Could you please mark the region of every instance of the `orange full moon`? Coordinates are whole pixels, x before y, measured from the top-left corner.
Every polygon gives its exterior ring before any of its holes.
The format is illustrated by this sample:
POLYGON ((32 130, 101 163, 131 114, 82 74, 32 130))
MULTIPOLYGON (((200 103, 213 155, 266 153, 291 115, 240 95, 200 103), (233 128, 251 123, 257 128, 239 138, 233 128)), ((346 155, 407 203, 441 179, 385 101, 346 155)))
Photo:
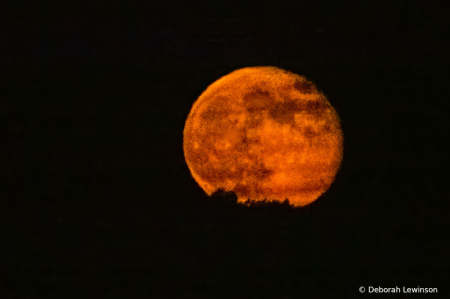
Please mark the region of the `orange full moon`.
POLYGON ((296 206, 304 206, 316 200, 330 187, 340 166, 343 156, 343 135, 338 114, 325 97, 314 84, 302 76, 274 67, 248 67, 234 71, 211 84, 194 103, 185 123, 183 144, 185 159, 193 177, 202 189, 209 195, 220 188, 234 192, 238 197, 239 202, 244 202, 248 199, 258 200, 269 199, 282 201, 287 199, 296 206))

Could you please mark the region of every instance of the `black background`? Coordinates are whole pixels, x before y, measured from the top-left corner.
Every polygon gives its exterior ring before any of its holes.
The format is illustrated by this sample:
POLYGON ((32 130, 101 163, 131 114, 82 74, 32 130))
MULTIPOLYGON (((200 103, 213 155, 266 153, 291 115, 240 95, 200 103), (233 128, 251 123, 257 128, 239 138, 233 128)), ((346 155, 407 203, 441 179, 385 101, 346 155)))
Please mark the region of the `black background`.
POLYGON ((56 4, 10 5, 2 1, 0 24, 0 177, 0 298, 28 298, 301 298, 305 295, 347 298, 366 297, 358 292, 359 286, 439 287, 438 297, 448 294, 449 268, 450 264, 448 167, 446 150, 449 100, 448 81, 450 46, 446 25, 448 5, 422 1, 359 1, 351 4, 340 1, 226 1, 146 2, 135 0, 121 4, 92 1, 83 5, 62 0, 56 4), (182 145, 183 125, 193 103, 209 84, 239 67, 273 65, 305 76, 320 88, 341 116, 344 139, 344 161, 332 187, 314 203, 302 209, 273 204, 245 207, 226 200, 208 198, 192 178, 184 160, 182 145))

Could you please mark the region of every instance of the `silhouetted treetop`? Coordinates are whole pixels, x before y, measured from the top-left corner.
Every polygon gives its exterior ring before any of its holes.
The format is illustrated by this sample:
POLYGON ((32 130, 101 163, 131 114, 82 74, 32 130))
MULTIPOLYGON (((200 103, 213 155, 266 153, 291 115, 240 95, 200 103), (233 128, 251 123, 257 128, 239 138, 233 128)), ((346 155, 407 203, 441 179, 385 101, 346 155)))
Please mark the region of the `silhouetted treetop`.
POLYGON ((294 206, 290 203, 288 199, 286 199, 282 202, 277 200, 266 199, 260 200, 247 199, 244 203, 238 203, 238 198, 236 194, 232 191, 227 191, 221 188, 220 188, 209 197, 213 199, 218 203, 231 204, 235 204, 244 205, 248 207, 264 208, 279 209, 294 208, 294 206))
POLYGON ((277 211, 294 209, 295 207, 291 204, 290 204, 288 199, 286 199, 282 202, 277 200, 268 200, 270 199, 256 200, 248 199, 247 201, 243 203, 246 206, 250 208, 254 208, 260 210, 264 210, 277 211))
POLYGON ((217 190, 210 196, 212 199, 222 203, 237 204, 238 198, 236 194, 232 191, 227 191, 221 188, 220 188, 217 190))

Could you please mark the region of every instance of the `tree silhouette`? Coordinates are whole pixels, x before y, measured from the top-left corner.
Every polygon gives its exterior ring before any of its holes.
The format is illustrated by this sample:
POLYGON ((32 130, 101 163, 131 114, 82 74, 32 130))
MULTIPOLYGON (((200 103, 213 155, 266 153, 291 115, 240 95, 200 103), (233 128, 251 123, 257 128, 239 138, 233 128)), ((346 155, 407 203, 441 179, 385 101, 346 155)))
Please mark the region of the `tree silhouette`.
POLYGON ((225 204, 237 204, 238 198, 236 194, 232 191, 227 191, 221 188, 220 188, 214 192, 210 197, 210 198, 214 200, 218 203, 225 204))
POLYGON ((209 197, 215 201, 215 203, 227 205, 236 205, 236 204, 254 208, 258 208, 267 209, 265 208, 274 209, 288 209, 295 207, 290 203, 288 199, 286 199, 282 202, 277 200, 267 199, 260 200, 248 199, 243 203, 238 203, 238 198, 236 194, 232 191, 227 191, 221 188, 218 189, 209 197))

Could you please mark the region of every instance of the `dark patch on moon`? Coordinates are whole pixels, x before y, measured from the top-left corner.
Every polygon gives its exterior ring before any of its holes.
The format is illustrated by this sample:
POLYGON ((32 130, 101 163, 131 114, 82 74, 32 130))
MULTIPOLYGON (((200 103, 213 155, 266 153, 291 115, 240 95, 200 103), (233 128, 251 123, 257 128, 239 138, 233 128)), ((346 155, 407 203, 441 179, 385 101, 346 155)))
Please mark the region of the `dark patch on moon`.
POLYGON ((222 182, 226 179, 228 175, 226 170, 218 167, 212 167, 208 165, 210 167, 203 167, 201 168, 202 176, 208 182, 212 184, 222 182))
POLYGON ((312 139, 320 135, 320 133, 319 133, 314 130, 313 130, 311 126, 305 126, 303 130, 303 134, 306 138, 311 139, 312 139))
POLYGON ((296 113, 305 112, 310 115, 313 115, 319 117, 329 106, 322 100, 317 100, 305 102, 300 100, 291 100, 276 105, 271 107, 269 111, 269 115, 277 122, 281 124, 292 124, 296 121, 294 117, 296 113))
POLYGON ((303 81, 297 80, 294 84, 294 88, 298 91, 305 94, 310 94, 314 92, 314 85, 311 83, 307 81, 303 81))
POLYGON ((328 105, 322 100, 313 100, 315 101, 310 101, 306 102, 305 109, 304 109, 308 114, 317 115, 321 115, 328 107, 328 105))
POLYGON ((206 121, 210 121, 219 120, 227 118, 231 111, 227 105, 226 103, 228 99, 226 97, 222 96, 218 96, 212 101, 211 101, 201 114, 201 118, 206 121))
POLYGON ((327 189, 327 188, 326 184, 322 183, 313 183, 313 184, 299 188, 295 190, 296 193, 300 193, 307 194, 317 192, 322 192, 322 191, 327 189))
POLYGON ((263 119, 260 114, 255 113, 251 113, 253 114, 249 114, 249 118, 250 118, 246 123, 246 127, 249 128, 255 128, 259 127, 262 123, 263 119))
POLYGON ((209 156, 203 152, 194 150, 192 150, 193 155, 192 159, 196 161, 196 163, 200 164, 204 164, 208 162, 209 160, 209 156))
POLYGON ((244 94, 243 98, 246 109, 249 113, 259 112, 263 110, 267 110, 271 105, 273 101, 273 99, 268 91, 262 90, 261 88, 257 87, 254 90, 244 94))
POLYGON ((215 185, 219 185, 228 179, 232 181, 242 181, 243 177, 243 172, 245 169, 239 167, 235 170, 232 170, 223 164, 209 163, 209 165, 201 168, 202 176, 208 183, 215 185))
POLYGON ((257 138, 251 138, 246 136, 245 131, 242 133, 241 134, 240 142, 235 145, 234 149, 239 152, 247 153, 250 145, 253 144, 261 144, 261 141, 257 138))
POLYGON ((258 166, 251 170, 251 173, 253 177, 259 181, 263 181, 270 177, 274 172, 274 171, 269 169, 262 164, 264 163, 260 163, 258 166))
POLYGON ((213 152, 216 150, 215 147, 216 141, 224 138, 224 132, 219 129, 214 130, 214 124, 212 124, 210 129, 209 127, 207 131, 202 132, 201 137, 198 139, 202 141, 202 146, 208 150, 208 151, 213 152))
POLYGON ((278 104, 272 107, 269 111, 270 116, 277 122, 281 124, 291 124, 295 122, 294 117, 295 113, 303 110, 303 106, 298 103, 294 101, 286 101, 288 102, 278 104))

